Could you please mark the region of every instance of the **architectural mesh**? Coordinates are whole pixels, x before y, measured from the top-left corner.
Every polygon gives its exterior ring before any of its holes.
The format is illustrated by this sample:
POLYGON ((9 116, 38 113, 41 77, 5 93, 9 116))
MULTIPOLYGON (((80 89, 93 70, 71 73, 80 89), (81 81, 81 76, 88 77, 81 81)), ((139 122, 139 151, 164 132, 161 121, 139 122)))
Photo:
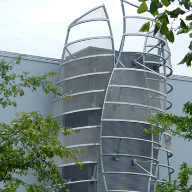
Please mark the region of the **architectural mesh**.
POLYGON ((169 49, 166 39, 159 34, 153 35, 153 25, 149 32, 142 33, 138 31, 143 24, 153 20, 135 14, 129 15, 128 9, 137 10, 138 7, 127 1, 121 0, 124 22, 122 39, 119 51, 114 52, 113 38, 108 16, 104 5, 94 8, 75 20, 69 25, 58 76, 57 86, 67 95, 71 95, 74 99, 67 101, 65 97, 55 98, 52 104, 52 112, 62 125, 71 127, 75 130, 81 129, 79 134, 73 133, 69 136, 65 137, 61 135, 61 142, 69 149, 83 148, 85 152, 76 156, 83 164, 82 171, 71 158, 67 163, 63 160, 57 160, 59 169, 63 178, 67 183, 67 188, 72 192, 81 192, 139 191, 143 192, 155 191, 155 185, 171 174, 173 170, 169 165, 169 159, 172 155, 171 146, 171 138, 169 133, 165 133, 155 136, 143 132, 141 128, 150 129, 150 125, 144 120, 148 115, 154 116, 159 112, 165 113, 166 108, 171 108, 171 103, 167 101, 167 90, 166 77, 172 74, 169 49), (162 156, 168 163, 160 164, 160 157, 163 152, 167 155, 162 156), (160 171, 161 167, 166 168, 166 171, 160 171), (86 33, 79 33, 80 29, 86 33))

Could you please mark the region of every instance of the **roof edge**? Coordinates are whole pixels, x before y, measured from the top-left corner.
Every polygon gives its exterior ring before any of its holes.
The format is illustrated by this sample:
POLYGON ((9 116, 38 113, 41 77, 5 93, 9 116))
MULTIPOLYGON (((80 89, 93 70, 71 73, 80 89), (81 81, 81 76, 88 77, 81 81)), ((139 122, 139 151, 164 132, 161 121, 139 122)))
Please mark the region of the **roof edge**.
POLYGON ((52 58, 46 57, 44 57, 32 55, 25 54, 12 52, 4 51, 0 50, 0 56, 15 58, 16 57, 21 56, 23 60, 32 60, 41 62, 52 63, 60 65, 61 60, 59 59, 52 58))

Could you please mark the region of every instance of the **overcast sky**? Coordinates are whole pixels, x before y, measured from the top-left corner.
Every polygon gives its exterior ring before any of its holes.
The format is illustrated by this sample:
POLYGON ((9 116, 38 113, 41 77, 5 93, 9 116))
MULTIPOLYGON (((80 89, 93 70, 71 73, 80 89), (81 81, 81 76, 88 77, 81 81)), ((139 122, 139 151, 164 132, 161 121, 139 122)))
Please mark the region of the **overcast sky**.
MULTIPOLYGON (((75 19, 91 9, 102 4, 105 4, 111 23, 115 42, 115 47, 118 51, 122 33, 122 15, 121 11, 120 0, 45 0, 0 0, 0 50, 5 51, 17 52, 18 53, 35 55, 39 56, 55 58, 61 58, 68 25, 75 19)), ((183 57, 187 53, 190 40, 186 34, 181 36, 177 36, 175 43, 169 45, 172 52, 172 62, 174 73, 178 75, 192 76, 192 69, 188 68, 183 65, 179 66, 176 65, 183 57)))

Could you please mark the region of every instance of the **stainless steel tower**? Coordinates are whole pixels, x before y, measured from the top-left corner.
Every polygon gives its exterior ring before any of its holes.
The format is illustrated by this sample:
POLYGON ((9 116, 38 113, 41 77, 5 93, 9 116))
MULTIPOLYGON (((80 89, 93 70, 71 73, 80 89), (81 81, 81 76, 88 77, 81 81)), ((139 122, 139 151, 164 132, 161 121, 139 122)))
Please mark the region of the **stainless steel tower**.
POLYGON ((58 166, 64 179, 68 182, 67 187, 71 192, 94 192, 98 191, 102 192, 123 191, 154 191, 157 182, 162 182, 163 178, 169 178, 174 169, 169 164, 169 159, 172 155, 171 146, 171 137, 169 133, 165 133, 155 136, 146 133, 141 130, 141 127, 150 128, 150 125, 145 121, 145 117, 149 114, 154 116, 159 112, 165 113, 165 110, 171 107, 171 102, 167 101, 166 94, 173 89, 169 84, 167 89, 166 77, 172 74, 170 59, 170 51, 168 47, 166 39, 159 34, 153 35, 154 28, 152 24, 150 30, 151 31, 143 33, 139 32, 140 27, 147 22, 153 23, 152 19, 134 14, 137 10, 137 6, 127 1, 121 0, 123 16, 123 32, 122 39, 119 51, 114 52, 113 38, 108 16, 104 5, 94 8, 77 19, 69 25, 61 63, 59 71, 58 80, 57 84, 65 94, 75 95, 77 98, 73 100, 67 101, 63 98, 54 99, 53 103, 52 112, 61 123, 66 126, 70 126, 74 129, 81 129, 80 133, 65 137, 62 137, 63 144, 70 148, 81 147, 86 151, 77 157, 83 164, 83 169, 81 170, 77 167, 73 161, 65 162, 62 160, 58 160, 58 166), (79 33, 81 28, 84 29, 84 33, 79 33))
POLYGON ((69 25, 61 63, 59 71, 57 86, 61 88, 62 92, 66 94, 75 95, 76 99, 68 101, 64 98, 55 99, 53 102, 52 112, 55 116, 63 125, 72 127, 74 129, 81 129, 80 134, 75 134, 75 133, 68 137, 63 137, 63 144, 70 148, 82 147, 85 152, 77 157, 82 162, 83 166, 82 170, 72 161, 67 162, 63 161, 58 162, 63 177, 68 183, 67 187, 72 191, 80 191, 84 192, 89 191, 93 192, 97 190, 98 178, 98 166, 100 134, 101 116, 104 99, 107 87, 114 65, 114 49, 113 38, 108 16, 104 5, 101 5, 84 14, 69 25), (82 32, 83 29, 83 33, 79 33, 80 30, 82 32))

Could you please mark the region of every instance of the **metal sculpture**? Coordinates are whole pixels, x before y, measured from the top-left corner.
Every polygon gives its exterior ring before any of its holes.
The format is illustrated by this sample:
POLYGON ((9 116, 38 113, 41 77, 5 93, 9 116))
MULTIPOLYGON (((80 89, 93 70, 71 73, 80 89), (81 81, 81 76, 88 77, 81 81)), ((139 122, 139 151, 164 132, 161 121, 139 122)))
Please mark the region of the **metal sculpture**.
POLYGON ((77 167, 75 162, 70 161, 66 163, 65 161, 58 162, 58 166, 61 171, 63 178, 68 182, 66 187, 73 191, 79 191, 79 187, 83 191, 97 191, 98 176, 97 173, 98 168, 99 148, 99 139, 102 108, 107 86, 114 66, 114 48, 113 37, 107 13, 104 4, 89 11, 71 23, 68 28, 67 34, 60 67, 59 72, 57 85, 63 93, 73 96, 75 95, 76 99, 67 101, 64 97, 53 100, 52 112, 55 116, 63 125, 72 127, 74 129, 81 129, 80 134, 73 134, 68 137, 62 137, 63 144, 68 148, 76 148, 80 147, 85 150, 84 154, 77 157, 82 162, 83 166, 82 170, 78 167, 77 167), (79 34, 79 28, 83 27, 84 34, 79 34), (102 26, 103 28, 99 33, 98 30, 102 26), (84 38, 87 34, 89 37, 84 38))
POLYGON ((172 155, 171 146, 171 137, 169 133, 164 133, 157 136, 143 132, 140 127, 150 128, 150 125, 145 121, 145 117, 149 114, 154 116, 159 112, 165 113, 165 110, 171 108, 171 102, 167 100, 167 93, 173 89, 170 84, 168 92, 166 78, 172 74, 170 58, 170 51, 168 47, 166 39, 158 33, 153 36, 154 28, 151 24, 150 31, 145 33, 139 32, 139 28, 146 22, 153 23, 152 19, 137 15, 133 16, 128 14, 131 13, 139 7, 125 0, 121 0, 122 11, 123 15, 123 33, 119 51, 114 51, 113 35, 106 10, 104 5, 94 8, 77 19, 69 25, 61 63, 59 71, 57 86, 66 94, 75 95, 76 99, 68 101, 61 97, 53 101, 52 112, 55 116, 63 125, 70 126, 74 129, 81 129, 79 134, 61 138, 64 144, 68 148, 74 148, 81 147, 85 150, 84 154, 77 156, 83 165, 83 170, 80 170, 72 160, 66 163, 62 160, 58 160, 58 167, 61 171, 62 176, 67 182, 67 187, 71 192, 80 191, 104 191, 108 192, 117 191, 155 191, 156 183, 162 182, 163 178, 170 177, 174 170, 169 164, 169 160, 172 155), (106 30, 101 30, 99 35, 95 35, 102 24, 106 30), (78 27, 83 27, 85 34, 79 34, 78 27), (85 38, 86 35, 90 36, 85 38))

